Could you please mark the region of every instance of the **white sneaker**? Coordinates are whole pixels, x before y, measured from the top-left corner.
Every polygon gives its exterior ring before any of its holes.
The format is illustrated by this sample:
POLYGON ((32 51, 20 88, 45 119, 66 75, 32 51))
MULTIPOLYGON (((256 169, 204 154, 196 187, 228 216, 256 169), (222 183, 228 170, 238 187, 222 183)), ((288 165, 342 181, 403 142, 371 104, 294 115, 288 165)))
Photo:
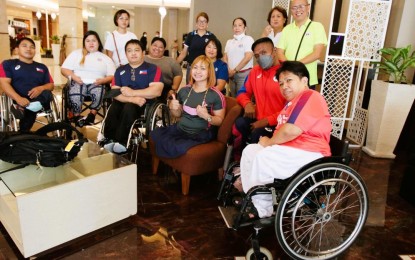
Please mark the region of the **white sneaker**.
POLYGON ((114 153, 121 154, 125 153, 127 152, 127 148, 123 145, 119 143, 115 143, 112 149, 114 153))
POLYGON ((104 145, 104 149, 105 149, 110 152, 112 153, 114 152, 113 149, 115 145, 115 143, 113 142, 109 143, 104 145))

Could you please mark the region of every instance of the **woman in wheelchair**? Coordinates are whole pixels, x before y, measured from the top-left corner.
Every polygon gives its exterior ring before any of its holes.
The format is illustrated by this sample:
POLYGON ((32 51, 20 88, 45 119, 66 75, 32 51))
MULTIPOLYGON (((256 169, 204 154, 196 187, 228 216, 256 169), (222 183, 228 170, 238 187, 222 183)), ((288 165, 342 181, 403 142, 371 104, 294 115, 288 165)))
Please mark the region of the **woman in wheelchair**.
POLYGON ((214 67, 212 61, 204 55, 200 55, 194 60, 191 66, 191 74, 190 85, 181 88, 177 94, 173 94, 169 106, 171 113, 176 117, 180 117, 179 122, 166 128, 157 128, 149 134, 155 145, 157 156, 167 158, 174 158, 185 154, 188 149, 196 145, 208 142, 216 137, 217 127, 221 125, 225 115, 226 104, 224 96, 220 91, 213 87, 216 81, 214 67))
MULTIPOLYGON (((271 138, 267 137, 261 137, 258 144, 250 144, 243 151, 240 164, 242 188, 245 193, 254 186, 271 183, 276 179, 286 179, 290 177, 304 165, 321 157, 331 155, 329 143, 331 128, 330 116, 327 104, 323 97, 317 92, 308 88, 309 73, 303 63, 296 61, 286 61, 276 73, 280 86, 281 93, 288 102, 278 116, 278 124, 271 138)), ((253 219, 271 216, 274 212, 271 194, 261 194, 251 197, 254 207, 250 207, 245 217, 253 219)))
POLYGON ((83 48, 75 50, 67 57, 62 65, 61 72, 69 80, 68 85, 69 100, 73 115, 74 115, 73 120, 77 126, 90 125, 94 124, 95 117, 102 104, 104 89, 104 84, 110 83, 112 81, 115 70, 115 66, 113 61, 108 56, 103 53, 103 46, 98 34, 94 31, 87 31, 83 38, 83 48), (92 100, 89 113, 86 117, 81 116, 83 100, 85 96, 90 96, 92 100))
POLYGON ((127 142, 131 126, 133 125, 134 121, 145 113, 146 103, 151 103, 153 99, 160 96, 164 85, 161 81, 161 72, 160 68, 153 64, 148 63, 144 61, 145 50, 140 41, 136 39, 132 39, 127 42, 125 48, 126 55, 129 63, 120 67, 116 70, 112 84, 112 89, 109 96, 115 97, 107 113, 104 126, 104 136, 108 141, 103 147, 111 152, 122 154, 127 152, 127 142))

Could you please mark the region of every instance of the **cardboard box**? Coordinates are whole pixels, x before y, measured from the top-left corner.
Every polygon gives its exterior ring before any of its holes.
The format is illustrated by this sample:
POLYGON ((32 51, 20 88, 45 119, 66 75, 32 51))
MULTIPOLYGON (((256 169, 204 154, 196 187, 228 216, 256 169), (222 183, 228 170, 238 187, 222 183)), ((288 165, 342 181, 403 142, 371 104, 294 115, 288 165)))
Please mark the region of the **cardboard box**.
MULTIPOLYGON (((119 156, 104 151, 92 143, 87 143, 74 161, 58 167, 52 168, 45 167, 40 169, 34 165, 2 174, 0 184, 0 220, 23 255, 28 257, 56 246, 133 215, 137 213, 137 184, 136 165, 119 156)), ((0 170, 11 168, 15 165, 0 161, 0 170)))

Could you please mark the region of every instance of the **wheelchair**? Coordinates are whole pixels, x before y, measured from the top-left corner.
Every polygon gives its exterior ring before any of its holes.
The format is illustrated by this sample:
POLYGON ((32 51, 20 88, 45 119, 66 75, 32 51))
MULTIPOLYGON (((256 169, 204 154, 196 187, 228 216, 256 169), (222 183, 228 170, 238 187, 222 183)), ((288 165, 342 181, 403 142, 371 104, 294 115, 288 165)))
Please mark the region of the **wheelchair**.
POLYGON ((259 232, 263 227, 273 226, 279 243, 285 252, 293 259, 325 259, 334 258, 344 252, 356 239, 366 222, 368 211, 368 194, 366 186, 363 180, 355 170, 348 166, 351 160, 351 155, 348 151, 348 142, 344 142, 332 136, 330 142, 332 156, 318 159, 302 167, 290 178, 283 180, 275 179, 273 183, 253 187, 245 194, 241 194, 234 191, 233 182, 239 177, 234 174, 235 168, 239 166, 239 162, 233 162, 228 166, 217 199, 223 203, 219 208, 228 226, 236 230, 244 226, 253 225, 255 231, 252 236, 252 248, 247 252, 246 259, 273 259, 270 251, 260 246, 259 237, 259 232), (245 221, 242 217, 249 205, 253 206, 251 200, 253 196, 260 194, 271 194, 275 211, 273 216, 252 221, 245 221), (240 208, 231 219, 227 220, 224 212, 232 205, 234 196, 242 197, 242 202, 238 205, 240 208))
MULTIPOLYGON (((135 120, 131 126, 130 129, 127 142, 127 151, 128 159, 133 162, 136 162, 137 160, 140 149, 148 150, 149 149, 148 145, 149 135, 155 128, 164 127, 170 126, 172 121, 171 118, 170 111, 167 104, 155 98, 154 101, 145 104, 145 111, 143 115, 135 120)), ((104 118, 97 138, 99 146, 102 146, 106 144, 108 140, 105 137, 104 129, 105 123, 105 116, 104 118)))
MULTIPOLYGON (((12 99, 8 97, 4 92, 1 96, 0 105, 1 131, 19 131, 19 125, 18 121, 15 117, 10 111, 10 107, 13 103, 12 99)), ((45 111, 38 112, 36 119, 35 124, 39 124, 42 126, 55 122, 60 122, 61 118, 60 109, 58 99, 54 93, 52 93, 52 99, 50 103, 50 109, 45 111)), ((54 134, 59 137, 61 134, 59 131, 54 134)))
MULTIPOLYGON (((62 117, 62 121, 70 123, 75 123, 73 121, 74 117, 71 110, 71 106, 69 100, 69 93, 70 81, 67 81, 62 88, 61 111, 62 117)), ((98 119, 95 120, 94 124, 98 124, 104 120, 107 111, 111 103, 112 99, 103 99, 101 107, 97 112, 98 119)), ((82 114, 91 108, 91 98, 88 96, 84 98, 81 113, 82 114)), ((103 96, 110 88, 109 84, 104 84, 103 96)), ((83 126, 82 122, 79 126, 83 126)))

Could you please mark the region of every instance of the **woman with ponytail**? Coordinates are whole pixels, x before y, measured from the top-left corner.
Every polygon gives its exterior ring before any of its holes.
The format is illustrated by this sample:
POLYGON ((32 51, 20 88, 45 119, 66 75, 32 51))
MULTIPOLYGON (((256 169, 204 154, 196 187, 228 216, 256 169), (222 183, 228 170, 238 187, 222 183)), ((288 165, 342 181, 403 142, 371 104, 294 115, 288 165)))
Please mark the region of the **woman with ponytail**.
POLYGON ((103 46, 98 34, 94 31, 87 31, 83 38, 83 48, 73 51, 66 59, 62 65, 61 72, 69 81, 68 88, 69 86, 69 100, 73 115, 73 121, 79 126, 94 124, 96 112, 101 108, 104 91, 104 84, 107 84, 111 82, 116 68, 114 63, 108 56, 103 53, 103 46), (82 104, 85 96, 90 96, 92 100, 89 113, 87 116, 83 117, 80 114, 82 110, 82 104))

